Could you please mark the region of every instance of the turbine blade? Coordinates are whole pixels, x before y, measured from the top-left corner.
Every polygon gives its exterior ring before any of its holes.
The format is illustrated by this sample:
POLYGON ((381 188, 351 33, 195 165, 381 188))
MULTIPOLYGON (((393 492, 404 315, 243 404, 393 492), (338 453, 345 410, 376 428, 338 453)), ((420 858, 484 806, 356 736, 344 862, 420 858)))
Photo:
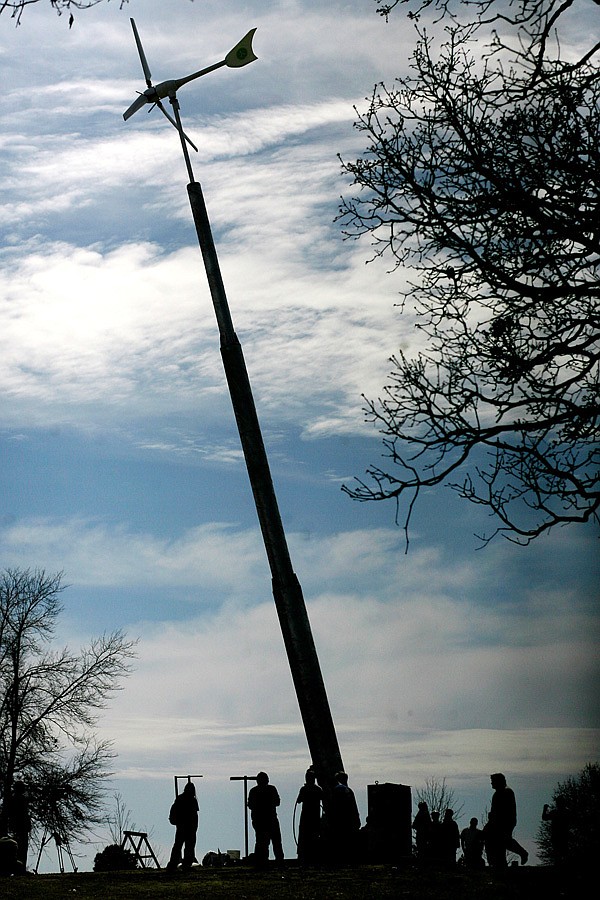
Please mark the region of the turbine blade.
POLYGON ((134 102, 130 106, 123 115, 124 120, 128 119, 136 112, 140 109, 148 102, 149 102, 147 98, 144 94, 140 94, 134 102))
POLYGON ((148 87, 152 87, 151 74, 137 29, 134 19, 130 19, 133 31, 145 78, 148 87))
POLYGON ((255 27, 249 31, 235 47, 231 49, 225 58, 225 64, 229 67, 239 67, 247 65, 253 61, 257 60, 257 56, 253 53, 252 42, 256 29, 255 27))
MULTIPOLYGON (((178 131, 180 130, 175 120, 168 112, 160 100, 156 100, 156 104, 158 107, 169 121, 178 131)), ((198 152, 198 148, 182 129, 181 134, 184 138, 196 152, 198 152)))

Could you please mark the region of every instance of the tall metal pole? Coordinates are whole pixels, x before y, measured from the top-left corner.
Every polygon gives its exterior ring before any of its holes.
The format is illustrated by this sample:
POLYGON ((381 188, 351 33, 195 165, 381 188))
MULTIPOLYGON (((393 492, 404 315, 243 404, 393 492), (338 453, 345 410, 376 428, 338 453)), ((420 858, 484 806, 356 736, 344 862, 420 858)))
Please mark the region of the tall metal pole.
POLYGON ((249 776, 245 775, 243 776, 231 776, 229 781, 243 781, 244 785, 244 841, 245 857, 247 860, 249 853, 249 839, 248 816, 248 780, 257 781, 256 776, 249 776))
POLYGON ((272 578, 272 590, 313 765, 319 782, 326 789, 332 786, 334 774, 344 768, 300 583, 293 569, 278 506, 242 349, 234 329, 201 186, 194 178, 181 123, 177 98, 173 95, 170 99, 174 111, 190 181, 187 188, 194 221, 220 334, 221 354, 272 578))

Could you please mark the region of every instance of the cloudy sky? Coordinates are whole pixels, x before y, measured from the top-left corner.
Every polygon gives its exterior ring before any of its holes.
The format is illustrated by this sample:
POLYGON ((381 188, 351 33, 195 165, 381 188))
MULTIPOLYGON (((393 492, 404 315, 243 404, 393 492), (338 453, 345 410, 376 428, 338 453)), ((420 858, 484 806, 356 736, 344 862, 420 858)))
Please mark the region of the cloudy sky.
MULTIPOLYGON (((18 29, 5 13, 0 19, 0 191, 0 561, 3 567, 38 567, 66 573, 61 640, 75 647, 116 626, 139 641, 136 669, 103 717, 100 734, 113 740, 116 753, 114 786, 164 862, 173 836, 167 818, 175 775, 201 774, 198 852, 243 847, 242 787, 228 778, 267 770, 282 795, 281 819, 287 855, 295 855, 292 827, 294 801, 309 758, 271 594, 270 577, 221 365, 217 329, 187 202, 187 177, 176 132, 156 110, 123 122, 122 113, 145 87, 128 17, 135 16, 155 83, 217 62, 253 26, 258 61, 241 70, 222 69, 181 89, 179 96, 186 129, 198 146, 193 163, 206 198, 236 330, 242 342, 295 570, 303 587, 343 757, 365 818, 367 783, 391 781, 421 787, 427 777, 445 778, 464 806, 461 827, 490 804, 489 772, 504 771, 520 802, 519 838, 532 852, 540 814, 556 783, 598 757, 597 662, 597 533, 586 527, 555 532, 525 549, 500 540, 482 550, 474 534, 490 528, 485 515, 442 489, 427 495, 416 510, 408 555, 391 506, 352 503, 339 489, 381 455, 379 437, 363 424, 361 393, 376 397, 385 382, 390 354, 416 346, 412 327, 395 306, 404 276, 372 262, 367 243, 343 241, 335 219, 340 194, 349 193, 336 154, 351 158, 362 150, 352 107, 363 105, 374 84, 406 71, 415 32, 402 14, 386 25, 370 0, 133 0, 121 11, 116 0, 77 14, 73 29, 43 1, 28 8, 18 29)), ((89 869, 95 847, 79 863, 89 869)))

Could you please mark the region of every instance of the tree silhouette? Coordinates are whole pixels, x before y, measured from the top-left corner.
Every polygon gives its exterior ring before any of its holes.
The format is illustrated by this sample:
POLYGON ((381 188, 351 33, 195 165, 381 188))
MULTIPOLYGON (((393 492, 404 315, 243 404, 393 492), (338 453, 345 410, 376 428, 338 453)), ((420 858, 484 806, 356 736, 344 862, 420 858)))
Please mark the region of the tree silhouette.
POLYGON ((552 797, 552 805, 555 809, 558 803, 563 802, 568 825, 568 838, 566 859, 559 853, 552 839, 552 821, 542 821, 539 826, 537 838, 539 857, 547 864, 553 865, 566 863, 571 870, 589 866, 595 862, 600 839, 600 763, 588 763, 577 776, 571 777, 557 785, 552 797))
POLYGON ((91 822, 97 821, 103 784, 113 755, 109 743, 96 740, 94 733, 98 715, 129 670, 134 651, 132 643, 119 631, 95 639, 78 653, 54 647, 57 619, 62 609, 59 598, 62 591, 61 574, 47 575, 44 571, 16 570, 0 572, 0 834, 6 834, 14 782, 18 779, 26 784, 34 827, 65 842, 80 835, 91 822))
POLYGON ((430 812, 436 811, 440 813, 440 819, 443 819, 445 812, 449 809, 453 810, 455 819, 459 818, 464 807, 464 803, 458 799, 453 788, 448 787, 445 778, 440 779, 436 777, 432 776, 426 778, 424 786, 415 791, 417 802, 426 802, 430 812))
POLYGON ((400 307, 415 319, 415 353, 400 351, 392 359, 391 379, 378 400, 366 400, 365 417, 381 431, 388 465, 372 465, 363 479, 343 488, 356 501, 393 499, 407 532, 413 507, 422 490, 443 484, 491 512, 495 525, 483 542, 499 533, 523 545, 557 525, 597 520, 600 502, 598 424, 600 409, 599 219, 600 149, 600 74, 592 59, 599 46, 563 61, 549 34, 574 2, 516 0, 514 4, 473 3, 481 17, 469 24, 448 24, 439 53, 425 31, 419 32, 410 74, 388 88, 379 84, 355 125, 368 143, 363 157, 342 165, 361 193, 342 202, 340 220, 347 237, 370 236, 374 255, 386 257, 409 281, 400 307), (509 47, 509 25, 483 50, 482 15, 499 9, 515 11, 514 48, 509 47))

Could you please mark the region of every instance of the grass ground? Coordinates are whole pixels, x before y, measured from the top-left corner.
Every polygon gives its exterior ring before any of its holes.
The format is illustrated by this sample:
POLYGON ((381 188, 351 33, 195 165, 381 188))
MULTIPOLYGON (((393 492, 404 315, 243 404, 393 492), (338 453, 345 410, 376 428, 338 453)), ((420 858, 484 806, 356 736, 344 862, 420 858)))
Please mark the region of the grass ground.
POLYGON ((408 869, 403 871, 387 866, 366 866, 334 870, 306 870, 293 866, 256 871, 245 866, 218 869, 198 868, 186 873, 150 869, 118 873, 67 873, 63 875, 32 875, 0 879, 0 897, 4 900, 177 900, 282 900, 412 900, 538 900, 578 900, 587 894, 582 883, 568 883, 551 869, 531 867, 510 869, 504 874, 496 875, 489 870, 473 873, 437 873, 408 869))

